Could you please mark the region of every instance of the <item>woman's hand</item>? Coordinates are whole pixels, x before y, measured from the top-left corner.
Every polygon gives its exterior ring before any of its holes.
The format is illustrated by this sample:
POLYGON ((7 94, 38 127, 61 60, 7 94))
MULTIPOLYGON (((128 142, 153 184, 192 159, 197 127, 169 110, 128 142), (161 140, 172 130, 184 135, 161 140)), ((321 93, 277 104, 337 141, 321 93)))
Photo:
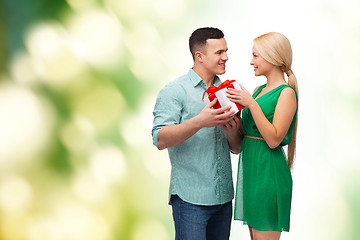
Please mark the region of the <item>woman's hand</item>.
POLYGON ((241 90, 235 89, 227 89, 226 92, 228 94, 227 96, 230 100, 231 101, 239 104, 245 107, 251 107, 249 106, 255 102, 255 100, 254 99, 248 91, 240 84, 241 90))
POLYGON ((241 145, 243 139, 242 128, 242 120, 240 116, 240 112, 236 113, 233 118, 225 124, 221 126, 227 136, 230 151, 235 154, 239 154, 241 145))
POLYGON ((233 118, 223 125, 221 125, 222 128, 227 136, 231 138, 232 137, 237 137, 240 132, 242 132, 242 120, 239 114, 235 114, 233 117, 233 118))

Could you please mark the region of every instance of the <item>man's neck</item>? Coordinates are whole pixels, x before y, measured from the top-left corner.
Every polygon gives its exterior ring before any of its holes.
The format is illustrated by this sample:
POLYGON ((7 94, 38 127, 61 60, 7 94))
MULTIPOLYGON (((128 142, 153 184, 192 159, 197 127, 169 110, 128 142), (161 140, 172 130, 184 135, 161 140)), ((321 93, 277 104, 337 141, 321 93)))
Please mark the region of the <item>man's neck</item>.
POLYGON ((206 85, 206 89, 207 88, 213 85, 215 77, 215 75, 214 74, 210 74, 206 71, 203 70, 205 69, 200 68, 195 65, 193 67, 193 71, 202 79, 203 79, 206 85))

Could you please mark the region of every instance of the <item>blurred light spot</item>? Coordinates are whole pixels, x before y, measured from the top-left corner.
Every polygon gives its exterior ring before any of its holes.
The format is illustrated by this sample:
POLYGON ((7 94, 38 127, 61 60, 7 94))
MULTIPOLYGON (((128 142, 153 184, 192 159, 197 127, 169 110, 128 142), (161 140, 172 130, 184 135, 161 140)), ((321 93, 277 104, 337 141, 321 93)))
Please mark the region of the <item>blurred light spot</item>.
POLYGON ((97 2, 95 1, 97 0, 66 0, 69 5, 70 6, 74 9, 80 9, 91 5, 97 2))
POLYGON ((64 233, 62 232, 61 227, 57 222, 51 219, 43 218, 41 218, 37 217, 39 218, 34 218, 29 221, 28 224, 27 235, 29 240, 37 240, 41 239, 52 240, 60 240, 65 239, 64 233))
MULTIPOLYGON (((336 93, 340 95, 341 94, 345 96, 350 97, 354 96, 355 97, 359 95, 360 89, 359 76, 360 78, 359 62, 355 56, 351 61, 344 62, 338 59, 339 63, 333 65, 336 66, 336 70, 332 73, 337 75, 332 75, 334 79, 333 84, 333 88, 336 89, 336 93)), ((356 54, 360 52, 360 47, 355 44, 347 43, 346 46, 353 46, 351 51, 356 51, 356 54), (359 49, 353 49, 357 46, 359 49)), ((351 58, 345 54, 341 53, 335 55, 339 56, 343 54, 343 57, 351 58)))
POLYGON ((357 139, 357 134, 352 133, 360 133, 360 128, 357 115, 359 111, 359 109, 354 108, 355 102, 351 104, 343 98, 340 98, 333 102, 332 102, 331 106, 329 105, 327 110, 329 115, 333 114, 333 109, 341 109, 341 114, 335 114, 332 118, 332 120, 326 119, 330 128, 333 128, 329 136, 328 140, 329 142, 326 147, 328 149, 346 149, 346 151, 329 151, 326 153, 328 156, 328 160, 338 171, 341 170, 346 171, 351 165, 351 168, 356 168, 360 167, 360 164, 358 156, 360 155, 359 142, 357 139), (333 127, 335 123, 339 123, 337 122, 342 122, 341 127, 333 127), (339 159, 346 159, 347 163, 345 165, 343 161, 339 161, 339 159), (346 139, 346 141, 338 141, 337 139, 346 139), (335 140, 332 136, 334 135, 337 136, 335 140))
POLYGON ((86 171, 82 171, 76 175, 73 185, 73 190, 77 197, 78 197, 82 200, 89 202, 97 202, 103 199, 107 194, 106 190, 103 185, 98 182, 94 176, 86 171))
POLYGON ((22 178, 15 176, 5 178, 5 179, 1 181, 0 188, 0 204, 2 211, 7 212, 16 212, 16 211, 20 212, 24 211, 27 206, 31 203, 33 196, 32 190, 28 183, 22 178))
POLYGON ((58 224, 61 228, 61 231, 65 237, 62 239, 75 240, 83 239, 90 240, 109 239, 109 227, 104 219, 99 215, 82 206, 73 203, 59 202, 59 204, 55 210, 55 218, 58 224))
POLYGON ((77 240, 84 239, 89 240, 110 239, 110 232, 109 227, 105 220, 100 215, 93 213, 88 209, 75 203, 59 201, 58 205, 54 207, 51 212, 46 215, 40 215, 33 217, 27 221, 27 226, 26 233, 29 238, 6 238, 11 239, 49 240, 77 240))
POLYGON ((126 141, 129 145, 135 148, 138 148, 143 145, 148 141, 152 139, 150 134, 143 134, 146 133, 150 133, 150 131, 148 131, 145 128, 140 116, 135 116, 137 117, 131 117, 123 124, 122 125, 120 129, 120 132, 126 141))
POLYGON ((45 145, 50 132, 50 128, 52 123, 51 115, 46 107, 45 102, 41 102, 39 98, 29 90, 11 85, 2 85, 0 88, 0 157, 0 166, 2 167, 8 164, 20 164, 19 160, 28 160, 35 156, 45 145))
MULTIPOLYGON (((149 22, 145 21, 135 21, 132 26, 130 30, 131 30, 130 34, 136 42, 145 42, 154 43, 158 41, 160 36, 158 31, 155 25, 149 22), (146 41, 143 40, 147 39, 146 40, 146 41)), ((130 44, 132 43, 127 43, 130 44)))
POLYGON ((120 0, 104 0, 104 3, 107 8, 111 11, 113 11, 119 15, 122 19, 132 19, 130 20, 145 18, 151 13, 152 13, 151 8, 152 1, 144 0, 134 0, 130 1, 120 0))
POLYGON ((148 239, 165 240, 169 239, 168 234, 167 236, 167 231, 163 224, 155 220, 149 220, 151 219, 147 220, 141 221, 135 226, 133 234, 133 240, 141 240, 148 239))
POLYGON ((0 232, 1 240, 9 240, 26 239, 26 232, 22 230, 27 228, 28 220, 28 213, 22 212, 2 212, 1 215, 1 225, 0 232))
POLYGON ((97 67, 106 69, 119 67, 119 63, 121 59, 123 50, 122 47, 122 27, 119 21, 108 13, 101 10, 91 10, 93 11, 88 11, 78 14, 69 20, 69 29, 73 38, 75 39, 73 46, 76 50, 77 53, 87 61, 97 67))
MULTIPOLYGON (((161 64, 157 63, 154 62, 156 61, 149 62, 149 60, 146 61, 144 57, 142 59, 140 55, 139 58, 134 57, 136 58, 131 59, 129 63, 129 67, 131 71, 137 78, 139 80, 146 83, 147 84, 152 83, 150 82, 157 83, 158 81, 157 75, 158 77, 161 71, 161 64)), ((147 60, 153 54, 148 54, 148 56, 147 60)))
POLYGON ((29 50, 32 54, 44 57, 50 57, 58 53, 61 48, 62 42, 61 34, 62 28, 57 24, 47 24, 43 23, 38 25, 33 26, 29 31, 26 41, 29 50))
POLYGON ((37 78, 35 69, 35 65, 34 61, 29 55, 24 53, 19 53, 21 54, 16 54, 10 65, 11 71, 11 75, 13 80, 19 83, 27 84, 31 84, 36 82, 37 78))
POLYGON ((131 28, 131 32, 126 36, 125 41, 126 45, 131 53, 132 53, 132 57, 128 58, 130 59, 129 66, 134 75, 143 81, 157 81, 159 75, 162 70, 162 63, 163 59, 160 53, 161 47, 158 42, 159 36, 158 32, 154 25, 146 22, 138 22, 131 28), (149 59, 153 59, 150 62, 149 59))
POLYGON ((155 146, 151 145, 150 141, 143 150, 142 153, 142 159, 144 159, 144 163, 147 169, 151 175, 155 178, 162 180, 169 179, 171 170, 171 165, 169 160, 167 151, 159 151, 155 146))
POLYGON ((341 176, 336 168, 327 163, 328 157, 325 156, 318 162, 311 158, 314 154, 310 154, 308 158, 302 158, 297 162, 295 170, 293 174, 294 183, 294 187, 291 214, 293 224, 292 224, 294 232, 300 234, 297 239, 346 239, 341 236, 349 223, 349 209, 345 202, 343 186, 341 182, 341 176), (309 219, 309 214, 313 216, 309 219), (306 177, 303 176, 306 171, 306 177), (306 205, 306 210, 303 209, 306 205))
POLYGON ((168 178, 171 170, 170 165, 168 158, 167 151, 159 151, 156 147, 152 145, 151 128, 152 130, 152 113, 153 105, 152 101, 148 99, 143 99, 141 106, 140 113, 135 116, 130 117, 126 120, 122 124, 119 128, 119 130, 125 140, 129 145, 135 149, 142 148, 142 151, 138 153, 142 156, 141 158, 147 169, 153 177, 160 179, 164 179, 168 178))
POLYGON ((186 6, 186 1, 180 0, 174 0, 170 1, 166 0, 153 0, 151 5, 158 15, 167 21, 170 21, 176 19, 181 15, 184 10, 186 6))
POLYGON ((107 185, 115 182, 119 182, 124 179, 127 172, 126 166, 125 164, 125 160, 121 151, 121 150, 116 147, 104 147, 106 148, 99 149, 95 152, 91 158, 91 170, 97 180, 101 183, 107 185))
POLYGON ((166 180, 164 179, 169 179, 171 170, 171 167, 167 152, 165 151, 158 151, 154 145, 152 149, 146 148, 144 149, 143 154, 144 163, 147 169, 154 178, 161 179, 166 180))
POLYGON ((155 99, 153 95, 152 94, 148 96, 143 98, 140 105, 141 107, 140 112, 141 116, 140 119, 145 128, 146 131, 151 133, 151 132, 153 125, 153 112, 155 101, 155 99))
POLYGON ((73 80, 74 77, 82 71, 84 65, 72 50, 69 37, 66 33, 65 29, 60 25, 56 23, 44 23, 42 24, 36 25, 31 28, 26 39, 26 44, 31 55, 34 59, 35 67, 37 73, 42 80, 51 85, 60 86, 68 83, 73 80))
POLYGON ((95 138, 95 131, 93 126, 90 121, 86 118, 77 114, 71 121, 67 123, 61 131, 60 136, 61 134, 61 139, 64 144, 70 151, 78 154, 85 153, 93 146, 95 138))
POLYGON ((74 112, 88 119, 97 131, 107 129, 105 128, 111 127, 112 124, 115 124, 120 114, 123 110, 124 104, 124 100, 122 96, 116 88, 112 86, 100 85, 102 86, 94 86, 90 89, 87 89, 84 95, 80 94, 75 97, 79 98, 73 102, 74 106, 74 112))

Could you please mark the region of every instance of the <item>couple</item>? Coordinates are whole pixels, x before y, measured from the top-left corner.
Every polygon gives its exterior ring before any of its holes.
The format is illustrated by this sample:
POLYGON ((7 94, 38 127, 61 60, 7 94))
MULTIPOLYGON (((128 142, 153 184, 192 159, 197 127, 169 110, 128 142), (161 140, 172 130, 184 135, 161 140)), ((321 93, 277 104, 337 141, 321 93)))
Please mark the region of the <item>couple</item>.
POLYGON ((248 225, 251 239, 260 240, 280 239, 281 231, 289 231, 292 184, 291 171, 295 150, 298 106, 296 78, 291 70, 292 58, 291 44, 283 34, 273 32, 254 38, 251 64, 254 68, 255 76, 266 76, 267 84, 257 87, 252 96, 245 88, 241 90, 227 89, 229 100, 244 106, 241 117, 228 107, 213 110, 212 106, 216 103, 216 99, 207 105, 202 102, 202 96, 205 90, 212 85, 218 86, 221 82, 218 76, 225 73, 225 65, 228 59, 227 52, 228 48, 222 31, 215 28, 201 28, 194 31, 188 41, 194 64, 187 74, 169 83, 159 92, 154 110, 154 119, 152 132, 154 145, 161 150, 167 148, 172 167, 169 194, 169 202, 172 206, 176 240, 204 240, 208 239, 221 240, 229 239, 232 214, 232 201, 234 197, 230 153, 240 154, 234 210, 234 218, 248 225), (289 144, 287 157, 281 147, 289 144))

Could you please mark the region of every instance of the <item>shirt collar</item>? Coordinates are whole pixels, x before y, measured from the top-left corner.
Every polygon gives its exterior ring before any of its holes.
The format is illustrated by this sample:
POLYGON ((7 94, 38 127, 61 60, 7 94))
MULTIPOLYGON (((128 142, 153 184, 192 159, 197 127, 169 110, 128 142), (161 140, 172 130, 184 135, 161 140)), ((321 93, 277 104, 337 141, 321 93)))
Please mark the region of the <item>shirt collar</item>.
MULTIPOLYGON (((205 85, 205 83, 197 74, 192 68, 190 68, 188 74, 189 77, 191 81, 192 82, 194 87, 195 87, 201 83, 202 80, 204 83, 205 85)), ((215 74, 214 82, 214 86, 218 86, 222 83, 221 82, 220 78, 216 75, 215 74)))

